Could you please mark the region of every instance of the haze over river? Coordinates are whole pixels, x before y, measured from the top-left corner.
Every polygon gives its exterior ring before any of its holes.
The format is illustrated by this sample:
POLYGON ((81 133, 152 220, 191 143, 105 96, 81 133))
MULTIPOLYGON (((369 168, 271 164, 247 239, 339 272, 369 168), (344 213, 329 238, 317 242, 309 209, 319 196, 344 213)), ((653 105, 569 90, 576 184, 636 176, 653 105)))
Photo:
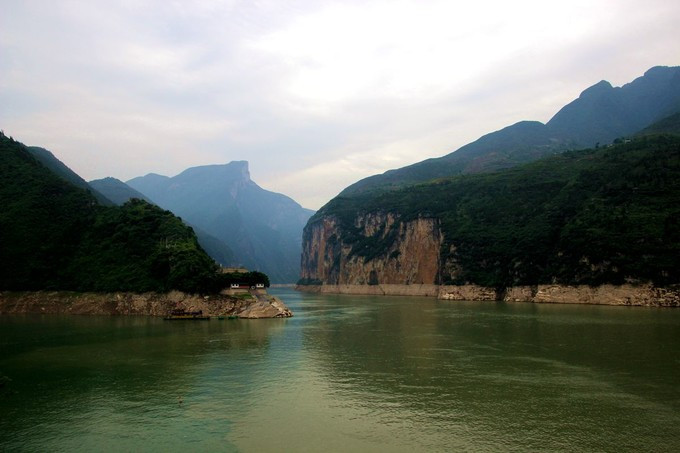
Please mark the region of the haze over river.
POLYGON ((250 320, 170 321, 149 317, 113 317, 38 315, 0 315, 0 375, 12 380, 0 389, 0 451, 556 451, 680 451, 680 310, 630 307, 517 304, 486 302, 451 302, 425 298, 319 295, 276 289, 270 292, 282 298, 296 315, 289 319, 250 320))

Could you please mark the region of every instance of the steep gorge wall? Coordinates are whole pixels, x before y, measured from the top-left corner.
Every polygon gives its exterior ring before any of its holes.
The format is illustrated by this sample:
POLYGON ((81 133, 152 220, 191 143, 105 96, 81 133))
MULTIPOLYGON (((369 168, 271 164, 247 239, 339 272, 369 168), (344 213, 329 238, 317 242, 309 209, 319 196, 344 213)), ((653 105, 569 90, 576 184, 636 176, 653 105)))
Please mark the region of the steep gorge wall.
POLYGON ((610 284, 594 285, 559 284, 515 285, 502 289, 471 284, 440 285, 441 281, 451 280, 462 270, 455 258, 455 245, 445 245, 439 219, 424 217, 406 220, 396 214, 379 212, 357 215, 352 224, 344 223, 334 216, 321 217, 308 224, 304 232, 301 276, 304 284, 297 287, 300 291, 336 294, 410 296, 427 296, 447 300, 459 300, 645 306, 680 307, 680 285, 658 287, 648 283, 614 285, 610 284), (443 259, 441 254, 442 248, 446 248, 443 259))
POLYGON ((369 213, 358 216, 351 227, 342 227, 340 222, 336 217, 330 216, 323 217, 307 225, 304 232, 301 274, 303 281, 336 285, 430 285, 438 282, 440 248, 443 240, 437 219, 423 217, 403 222, 399 216, 391 213, 369 213))

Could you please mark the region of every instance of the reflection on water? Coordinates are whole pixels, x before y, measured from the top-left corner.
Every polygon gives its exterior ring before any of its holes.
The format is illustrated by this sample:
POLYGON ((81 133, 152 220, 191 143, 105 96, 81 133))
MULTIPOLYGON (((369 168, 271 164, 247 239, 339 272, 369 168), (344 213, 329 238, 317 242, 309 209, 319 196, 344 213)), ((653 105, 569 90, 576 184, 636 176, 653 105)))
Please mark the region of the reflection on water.
POLYGON ((291 319, 190 322, 165 322, 156 318, 27 316, 0 317, 0 372, 13 380, 0 393, 0 450, 117 451, 145 450, 168 451, 373 451, 638 450, 671 451, 680 449, 680 394, 676 382, 680 372, 680 311, 638 308, 454 302, 422 298, 314 295, 275 290, 296 312, 291 319))
POLYGON ((425 438, 431 439, 431 446, 453 445, 459 448, 577 450, 609 449, 616 445, 645 449, 654 444, 664 449, 677 444, 678 431, 669 420, 680 421, 677 383, 673 376, 680 376, 678 314, 674 311, 605 307, 446 302, 424 299, 400 303, 400 299, 366 297, 363 302, 373 309, 355 314, 344 310, 317 323, 318 330, 305 332, 306 345, 329 382, 346 398, 365 408, 366 415, 383 418, 381 422, 409 428, 392 434, 409 443, 416 432, 415 446, 425 438))

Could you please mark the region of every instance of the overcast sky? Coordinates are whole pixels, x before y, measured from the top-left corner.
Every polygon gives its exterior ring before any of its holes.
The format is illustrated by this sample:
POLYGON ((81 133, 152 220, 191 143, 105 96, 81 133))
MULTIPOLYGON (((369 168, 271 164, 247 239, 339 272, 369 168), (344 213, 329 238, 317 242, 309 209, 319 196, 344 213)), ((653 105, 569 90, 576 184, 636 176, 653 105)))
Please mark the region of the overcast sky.
POLYGON ((249 160, 252 179, 262 187, 291 196, 305 207, 317 209, 348 185, 364 177, 448 153, 482 135, 524 119, 546 121, 585 88, 605 78, 617 87, 631 81, 654 65, 680 66, 680 2, 673 0, 467 1, 257 1, 174 1, 166 0, 94 1, 0 0, 0 128, 25 144, 45 147, 87 180, 111 176, 124 180, 152 172, 172 176, 191 166, 249 160))

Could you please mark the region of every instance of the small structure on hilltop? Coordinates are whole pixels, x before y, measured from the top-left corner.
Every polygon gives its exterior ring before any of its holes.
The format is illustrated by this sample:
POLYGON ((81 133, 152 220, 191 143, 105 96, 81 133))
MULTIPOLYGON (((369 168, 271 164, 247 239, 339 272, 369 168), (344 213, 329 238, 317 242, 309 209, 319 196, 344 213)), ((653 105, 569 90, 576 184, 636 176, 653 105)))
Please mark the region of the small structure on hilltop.
POLYGON ((238 270, 246 272, 226 272, 226 270, 233 270, 228 268, 222 268, 219 277, 222 289, 222 293, 231 295, 242 294, 245 292, 251 292, 255 291, 260 294, 266 294, 266 289, 269 285, 269 279, 267 275, 258 271, 250 271, 243 269, 238 270))
POLYGON ((266 291, 266 286, 263 282, 259 282, 254 284, 246 283, 231 283, 228 291, 235 293, 247 291, 254 290, 266 291))
POLYGON ((241 289, 242 290, 247 290, 251 289, 251 286, 247 284, 241 283, 231 283, 230 285, 230 289, 235 290, 241 289))

